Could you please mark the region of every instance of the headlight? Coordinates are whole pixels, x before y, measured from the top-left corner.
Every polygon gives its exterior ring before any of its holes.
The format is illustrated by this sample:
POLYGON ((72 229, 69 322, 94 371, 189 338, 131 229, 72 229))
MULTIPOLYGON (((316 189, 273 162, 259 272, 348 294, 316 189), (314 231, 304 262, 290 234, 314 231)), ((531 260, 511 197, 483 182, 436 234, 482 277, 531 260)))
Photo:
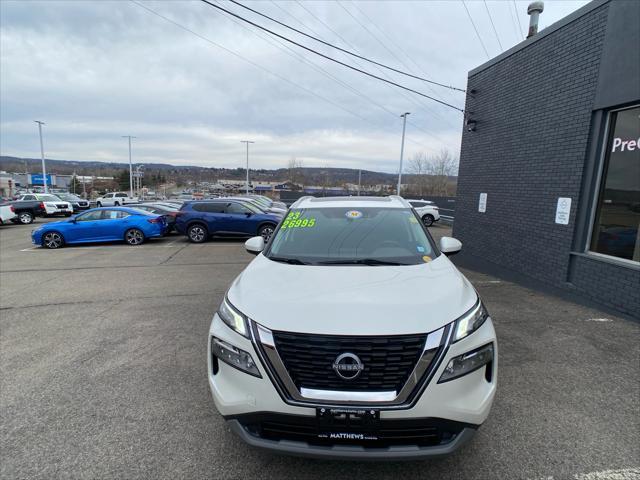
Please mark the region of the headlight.
POLYGON ((489 316, 488 312, 481 301, 479 300, 475 306, 461 317, 455 321, 452 343, 464 338, 479 328, 489 316))
POLYGON ((213 356, 231 366, 251 375, 261 378, 259 371, 250 353, 249 353, 234 346, 215 337, 211 337, 211 352, 213 356))
POLYGON ((218 314, 223 321, 231 328, 238 333, 248 338, 249 338, 246 317, 231 305, 225 297, 218 310, 218 314))
POLYGON ((494 358, 493 344, 491 343, 462 355, 456 357, 450 360, 439 380, 438 383, 446 382, 460 377, 470 373, 492 362, 494 358))

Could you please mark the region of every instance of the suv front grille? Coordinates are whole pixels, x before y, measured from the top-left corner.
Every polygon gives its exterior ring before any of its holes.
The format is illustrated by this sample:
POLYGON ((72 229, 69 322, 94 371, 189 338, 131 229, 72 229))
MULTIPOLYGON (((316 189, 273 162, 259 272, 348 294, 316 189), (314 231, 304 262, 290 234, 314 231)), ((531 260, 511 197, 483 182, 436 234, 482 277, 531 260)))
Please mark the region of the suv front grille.
POLYGON ((427 334, 383 336, 347 336, 319 335, 274 331, 273 336, 277 350, 287 371, 296 387, 325 390, 374 391, 400 391, 414 369, 422 353, 427 334), (346 352, 353 353, 359 357, 364 367, 359 376, 351 380, 345 380, 339 377, 333 369, 333 363, 337 357, 346 352))

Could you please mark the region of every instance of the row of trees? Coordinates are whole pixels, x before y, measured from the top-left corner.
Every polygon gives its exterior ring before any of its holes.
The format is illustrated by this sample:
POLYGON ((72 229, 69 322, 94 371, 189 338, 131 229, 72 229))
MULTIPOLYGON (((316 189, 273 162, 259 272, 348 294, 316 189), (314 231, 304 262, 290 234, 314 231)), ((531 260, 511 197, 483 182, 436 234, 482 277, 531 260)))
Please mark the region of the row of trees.
MULTIPOLYGON (((458 160, 449 150, 443 149, 439 153, 431 155, 424 152, 418 152, 409 159, 407 170, 408 175, 404 177, 405 190, 402 194, 420 196, 455 196, 457 182, 453 177, 457 176, 458 160)), ((302 160, 292 156, 287 163, 287 180, 293 184, 304 185, 306 180, 302 160)))
POLYGON ((457 176, 458 166, 458 159, 452 155, 449 150, 443 149, 437 154, 433 155, 429 155, 424 152, 419 152, 413 155, 409 161, 408 170, 411 175, 408 180, 408 185, 405 193, 419 196, 431 195, 436 196, 451 196, 455 195, 457 182, 450 177, 457 176))

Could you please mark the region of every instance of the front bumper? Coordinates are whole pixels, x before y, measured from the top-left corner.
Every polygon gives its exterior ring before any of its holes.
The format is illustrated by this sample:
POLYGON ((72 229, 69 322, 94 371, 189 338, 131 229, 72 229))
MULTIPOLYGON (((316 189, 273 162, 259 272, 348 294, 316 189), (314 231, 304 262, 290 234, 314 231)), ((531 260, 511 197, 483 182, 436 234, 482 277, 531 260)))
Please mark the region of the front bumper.
MULTIPOLYGON (((227 420, 230 428, 243 440, 254 447, 279 453, 290 455, 326 459, 381 460, 414 460, 446 456, 451 454, 472 439, 477 429, 471 426, 461 426, 456 434, 447 441, 425 446, 411 445, 393 445, 369 447, 355 444, 345 445, 336 444, 330 445, 314 444, 306 441, 284 440, 265 438, 261 435, 259 424, 245 422, 243 418, 227 420)), ((303 426, 308 422, 300 421, 303 426)))
POLYGON ((49 206, 45 206, 45 214, 48 215, 52 215, 63 214, 68 215, 73 214, 74 210, 73 211, 73 207, 69 207, 61 208, 49 206))
POLYGON ((269 438, 262 436, 259 429, 251 428, 251 424, 242 420, 260 411, 265 416, 274 413, 300 419, 300 423, 314 423, 317 409, 322 404, 296 405, 286 402, 272 383, 251 341, 231 330, 216 314, 211 324, 209 340, 214 336, 250 353, 256 362, 262 378, 255 377, 242 372, 221 361, 217 361, 217 373, 213 373, 211 353, 208 354, 208 374, 209 384, 217 410, 229 421, 230 427, 248 443, 255 446, 290 454, 331 458, 381 458, 412 459, 449 454, 471 439, 476 428, 486 420, 494 398, 497 382, 497 343, 491 319, 487 320, 477 331, 462 340, 450 345, 427 386, 420 396, 411 405, 396 407, 366 407, 380 410, 380 422, 413 420, 417 422, 436 420, 455 423, 460 426, 446 441, 433 445, 421 446, 413 444, 368 448, 364 445, 317 445, 312 442, 269 438), (457 379, 443 383, 437 383, 450 359, 492 342, 494 346, 494 360, 489 367, 484 367, 457 379), (486 368, 492 372, 487 381, 486 368))

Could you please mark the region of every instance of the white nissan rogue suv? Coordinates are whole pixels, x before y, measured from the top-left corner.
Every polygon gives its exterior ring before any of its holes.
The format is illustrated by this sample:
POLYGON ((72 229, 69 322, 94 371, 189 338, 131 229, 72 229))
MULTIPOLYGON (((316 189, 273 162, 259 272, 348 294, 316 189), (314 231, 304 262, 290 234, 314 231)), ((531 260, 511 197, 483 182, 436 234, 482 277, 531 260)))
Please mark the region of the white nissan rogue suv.
POLYGON ((208 379, 216 407, 236 433, 249 444, 282 453, 329 458, 414 459, 449 454, 468 441, 488 415, 496 391, 497 375, 497 339, 491 319, 475 289, 446 257, 460 250, 461 242, 445 236, 437 246, 409 203, 397 196, 385 197, 300 198, 293 206, 266 246, 261 236, 246 241, 246 249, 257 256, 233 282, 211 323, 208 348, 208 379))

